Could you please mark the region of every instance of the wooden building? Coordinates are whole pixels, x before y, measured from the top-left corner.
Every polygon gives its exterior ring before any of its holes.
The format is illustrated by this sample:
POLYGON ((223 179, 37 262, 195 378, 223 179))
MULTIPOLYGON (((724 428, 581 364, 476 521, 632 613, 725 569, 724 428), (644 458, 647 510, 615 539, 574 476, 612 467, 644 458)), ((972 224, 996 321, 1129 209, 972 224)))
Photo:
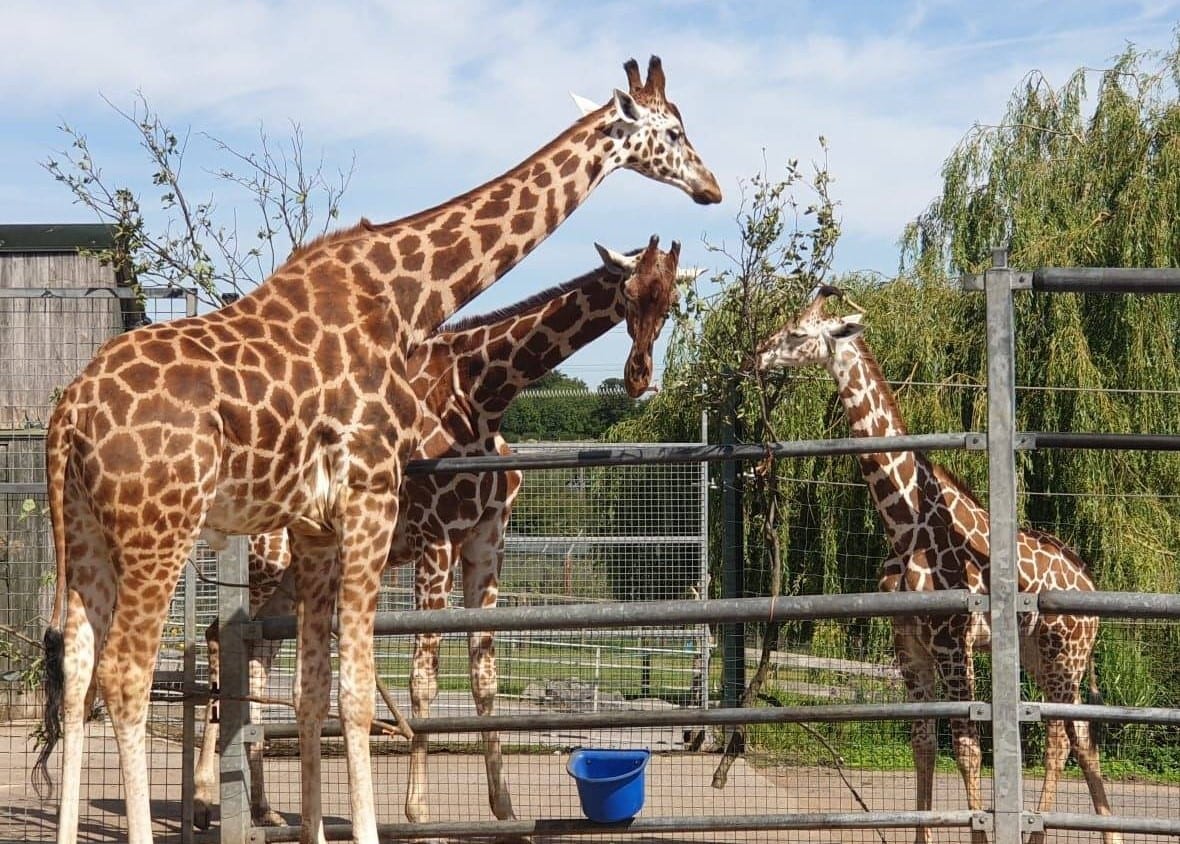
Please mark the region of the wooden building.
POLYGON ((56 397, 108 338, 125 330, 125 311, 139 308, 134 299, 118 296, 123 281, 98 255, 115 247, 114 227, 104 225, 0 225, 0 721, 29 716, 36 706, 36 696, 25 695, 52 595, 53 555, 45 511, 44 431, 56 397))

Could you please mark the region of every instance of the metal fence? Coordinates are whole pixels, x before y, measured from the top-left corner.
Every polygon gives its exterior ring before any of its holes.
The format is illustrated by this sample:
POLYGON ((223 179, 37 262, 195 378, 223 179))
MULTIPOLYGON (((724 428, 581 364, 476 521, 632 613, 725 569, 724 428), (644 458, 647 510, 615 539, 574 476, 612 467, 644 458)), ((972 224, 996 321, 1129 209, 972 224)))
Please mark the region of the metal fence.
MULTIPOLYGON (((879 685, 893 681, 895 700, 879 689, 866 693, 866 702, 810 703, 753 708, 734 705, 740 674, 723 673, 714 708, 683 707, 656 712, 501 715, 491 719, 416 719, 412 727, 431 734, 496 729, 534 736, 541 731, 648 729, 654 725, 714 729, 737 725, 803 724, 827 725, 967 716, 990 730, 990 807, 980 812, 965 811, 961 789, 947 782, 933 812, 917 812, 901 808, 915 787, 911 777, 880 779, 858 770, 851 785, 842 759, 835 759, 846 788, 859 794, 875 787, 891 790, 884 809, 812 810, 808 800, 789 794, 791 770, 752 769, 719 800, 692 752, 669 754, 664 769, 653 769, 649 790, 652 808, 634 820, 609 830, 579 818, 570 787, 556 790, 548 779, 541 805, 524 820, 495 822, 475 819, 467 798, 479 790, 478 779, 463 780, 466 790, 447 819, 425 824, 385 823, 381 835, 393 838, 546 835, 674 836, 674 840, 779 840, 786 835, 834 840, 904 840, 916 826, 1015 843, 1028 833, 1046 830, 1060 838, 1119 829, 1133 838, 1180 834, 1180 789, 1168 782, 1128 788, 1117 774, 1110 778, 1115 815, 1100 817, 1088 811, 1030 811, 1024 747, 1027 727, 1050 717, 1169 727, 1180 724, 1180 709, 1050 704, 1027 699, 1020 680, 1019 625, 1023 613, 1072 611, 1107 617, 1174 621, 1180 617, 1180 597, 1123 593, 1019 593, 1016 575, 1016 449, 1041 446, 1066 447, 1180 449, 1180 437, 1020 433, 1015 431, 1012 291, 1026 285, 1000 255, 980 285, 988 297, 988 434, 950 434, 871 440, 779 443, 773 450, 778 457, 907 449, 971 448, 987 450, 992 527, 992 589, 984 596, 955 591, 659 602, 478 610, 461 614, 393 613, 378 618, 379 634, 398 637, 415 631, 532 630, 612 631, 637 625, 706 622, 725 631, 725 662, 746 663, 744 625, 774 619, 817 621, 964 612, 988 612, 992 628, 992 655, 979 700, 914 703, 902 701, 887 665, 796 660, 809 670, 859 672, 879 685)), ((733 463, 766 456, 762 446, 652 447, 586 448, 573 455, 532 454, 517 457, 435 462, 418 469, 581 467, 605 465, 675 465, 695 461, 733 463)), ((1103 279, 1140 292, 1180 291, 1180 274, 1156 275, 1150 289, 1108 273, 1103 279)), ((294 634, 290 619, 271 619, 261 625, 263 638, 283 638, 294 634)), ((241 817, 246 795, 237 771, 223 796, 241 817)), ((263 841, 295 840, 299 829, 291 826, 252 830, 263 841)), ((1057 274, 1042 274, 1041 288, 1074 283, 1057 274)), ((727 501, 721 520, 735 523, 740 516, 737 505, 727 501)), ((223 841, 247 834, 247 823, 223 834, 223 841)), ((834 778, 809 788, 842 791, 834 778)), ((332 838, 349 834, 345 823, 331 826, 332 838)), ((723 490, 734 488, 732 468, 721 480, 723 490)), ((290 735, 290 731, 267 730, 267 736, 290 735)), ((715 765, 715 755, 703 767, 706 774, 715 765)), ((725 588, 740 588, 740 577, 725 588)))
MULTIPOLYGON (((1035 774, 1027 750, 1039 719, 1064 716, 1164 730, 1159 740, 1177 742, 1180 709, 1050 705, 1029 699, 1020 677, 1017 626, 1023 613, 1071 611, 1112 617, 1133 638, 1137 624, 1176 624, 1180 600, 1173 595, 1019 593, 1015 585, 1016 450, 1039 447, 1180 449, 1180 438, 1019 432, 1015 431, 1011 291, 1112 288, 1135 293, 1180 291, 1177 273, 1150 272, 1139 278, 1105 270, 1097 280, 1063 271, 1016 274, 1000 259, 978 284, 988 295, 989 431, 892 438, 781 443, 772 450, 781 458, 905 449, 985 449, 989 458, 993 593, 871 594, 870 584, 845 585, 868 594, 697 600, 686 590, 705 596, 704 505, 678 506, 680 491, 708 488, 705 464, 718 465, 712 485, 728 493, 741 462, 766 456, 761 445, 577 445, 559 453, 547 448, 504 457, 431 462, 416 470, 525 468, 525 493, 539 495, 535 512, 523 506, 509 543, 502 606, 494 610, 406 612, 406 582, 388 582, 379 619, 384 674, 393 688, 403 686, 409 638, 416 631, 498 630, 503 700, 494 719, 466 716, 465 654, 444 651, 440 703, 432 718, 413 720, 414 729, 432 735, 433 824, 384 823, 383 837, 455 837, 529 835, 538 840, 589 835, 612 839, 740 841, 910 841, 917 826, 934 828, 936 840, 967 840, 975 830, 1006 844, 1043 827, 1055 840, 1097 840, 1096 830, 1123 829, 1135 842, 1180 834, 1180 789, 1174 781, 1132 782, 1109 764, 1118 749, 1103 745, 1115 816, 1100 819, 1083 806, 1084 786, 1075 777, 1062 785, 1062 812, 1031 812, 1035 774), (975 701, 906 702, 880 632, 891 616, 964 612, 990 613, 993 652, 975 701), (868 765, 854 755, 866 743, 902 748, 909 720, 966 715, 986 732, 986 811, 968 813, 957 773, 944 763, 938 769, 934 812, 910 811, 915 784, 908 752, 891 765, 878 753, 868 765), (582 820, 573 784, 562 769, 572 746, 653 746, 645 812, 625 826, 606 828, 582 820), (745 632, 771 618, 825 627, 815 636, 859 637, 866 645, 858 660, 777 652, 774 706, 739 707, 740 672, 723 669, 755 659, 745 632), (506 734, 506 762, 519 821, 489 822, 479 756, 469 738, 491 726, 506 734), (721 789, 712 778, 727 728, 750 724, 750 742, 721 789), (651 559, 679 561, 671 576, 643 581, 651 559), (697 533, 682 526, 692 507, 700 509, 697 533), (631 504, 613 513, 598 512, 617 497, 631 504), (565 514, 551 512, 560 501, 576 502, 565 514), (586 655, 576 667, 565 653, 586 655)), ((296 841, 298 761, 285 707, 268 709, 260 731, 232 695, 245 693, 245 666, 229 659, 245 633, 281 640, 294 634, 291 619, 266 620, 256 628, 233 624, 242 597, 226 589, 220 598, 189 569, 178 593, 174 645, 165 651, 164 685, 152 710, 176 712, 175 726, 154 730, 153 791, 161 784, 158 833, 187 840, 194 837, 184 794, 204 686, 199 663, 201 625, 220 610, 223 621, 223 730, 221 818, 211 835, 226 841, 296 841), (243 741, 265 736, 271 756, 266 768, 272 801, 289 825, 256 829, 250 823, 243 741)), ((380 818, 399 819, 406 764, 403 742, 373 738, 380 818)), ((346 837, 348 798, 337 742, 327 730, 324 779, 329 837, 346 837)), ((118 791, 97 779, 88 794, 92 838, 118 837, 118 791)), ((52 805, 29 801, 20 832, 0 839, 35 840, 53 837, 52 805)), ((116 769, 114 758, 102 759, 101 723, 91 727, 89 769, 116 769)), ((219 562, 219 580, 242 583, 244 555, 229 553, 219 562)), ((732 527, 741 517, 737 502, 728 497, 714 521, 732 527)), ((740 582, 727 571, 723 591, 740 595, 740 582)), ((273 696, 290 695, 277 679, 273 696)))

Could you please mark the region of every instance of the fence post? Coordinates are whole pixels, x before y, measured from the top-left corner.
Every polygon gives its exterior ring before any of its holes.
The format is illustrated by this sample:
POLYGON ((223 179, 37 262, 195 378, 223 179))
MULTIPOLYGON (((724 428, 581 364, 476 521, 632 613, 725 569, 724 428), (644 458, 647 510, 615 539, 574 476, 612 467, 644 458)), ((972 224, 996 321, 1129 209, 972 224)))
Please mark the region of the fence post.
POLYGON ((220 754, 220 831, 222 844, 246 844, 250 833, 251 821, 249 801, 250 786, 249 771, 242 730, 249 720, 249 675, 243 625, 249 622, 248 558, 245 537, 232 537, 227 548, 218 555, 218 589, 220 656, 219 748, 220 754))
POLYGON ((1020 670, 1017 613, 1019 587, 1017 575, 1015 439, 1014 318, 1012 291, 1013 278, 1006 248, 992 249, 992 266, 985 274, 987 356, 988 360, 988 418, 987 437, 989 464, 990 548, 990 597, 991 605, 994 831, 996 844, 1018 844, 1022 839, 1022 769, 1019 709, 1020 699, 1020 670))
MULTIPOLYGON (((722 497, 722 598, 745 597, 741 475, 736 460, 722 461, 721 475, 722 497)), ((744 625, 739 623, 721 625, 723 666, 722 707, 739 707, 746 686, 744 642, 744 625)), ((721 418, 720 439, 723 445, 734 444, 737 438, 737 407, 739 393, 735 382, 731 381, 727 401, 721 418)))

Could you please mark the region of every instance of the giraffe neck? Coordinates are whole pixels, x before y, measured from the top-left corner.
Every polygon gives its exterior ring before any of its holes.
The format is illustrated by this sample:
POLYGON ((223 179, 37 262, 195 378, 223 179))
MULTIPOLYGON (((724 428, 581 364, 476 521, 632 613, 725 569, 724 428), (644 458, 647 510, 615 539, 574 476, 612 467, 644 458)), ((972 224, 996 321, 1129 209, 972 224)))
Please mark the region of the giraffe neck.
POLYGON ((510 308, 457 324, 453 329, 440 331, 426 343, 430 357, 446 359, 454 369, 451 382, 454 392, 464 397, 472 414, 491 419, 498 418, 521 391, 559 365, 563 360, 622 321, 626 313, 623 278, 601 267, 577 279, 542 292, 510 308))
MULTIPOLYGON (((931 498, 936 486, 933 468, 925 454, 913 452, 884 452, 859 455, 858 460, 872 499, 885 525, 895 552, 900 554, 908 550, 916 534, 915 528, 923 522, 935 503, 931 498)), ((827 365, 836 382, 853 436, 872 437, 905 435, 907 430, 894 396, 876 360, 861 337, 849 342, 827 365)))
POLYGON ((623 163, 621 148, 607 133, 609 113, 606 107, 583 118, 525 161, 487 183, 438 206, 390 223, 374 225, 364 221, 356 227, 327 236, 296 252, 268 283, 234 304, 239 310, 278 308, 290 303, 297 315, 307 303, 320 317, 351 311, 365 316, 370 334, 398 334, 384 342, 419 342, 463 305, 511 269, 563 222, 607 175, 623 163), (395 325, 377 315, 396 311, 395 325))

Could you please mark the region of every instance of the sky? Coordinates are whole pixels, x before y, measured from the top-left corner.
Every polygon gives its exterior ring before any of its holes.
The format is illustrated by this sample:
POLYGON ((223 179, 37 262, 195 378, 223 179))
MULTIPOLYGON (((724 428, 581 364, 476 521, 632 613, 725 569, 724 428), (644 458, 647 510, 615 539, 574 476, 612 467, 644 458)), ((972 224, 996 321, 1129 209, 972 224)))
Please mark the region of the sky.
MULTIPOLYGON (((250 220, 245 202, 210 174, 229 163, 203 132, 242 150, 256 149, 260 127, 281 140, 295 122, 302 128, 305 154, 330 169, 356 167, 341 206, 340 223, 393 220, 444 201, 505 171, 547 143, 578 117, 570 91, 602 103, 624 82, 623 61, 661 56, 669 95, 683 114, 689 139, 718 178, 726 197, 719 206, 697 206, 682 192, 623 170, 610 175, 577 212, 516 269, 468 306, 464 315, 498 308, 596 267, 595 241, 622 251, 645 244, 651 233, 683 242, 682 263, 713 270, 723 266, 704 244, 735 246, 743 182, 758 171, 781 176, 787 160, 818 161, 822 134, 843 229, 834 269, 896 274, 901 230, 939 194, 941 164, 973 125, 998 123, 1013 89, 1034 69, 1058 87, 1079 67, 1103 68, 1128 45, 1163 50, 1173 43, 1180 16, 1179 2, 939 2, 655 0, 644 2, 455 2, 212 0, 190 2, 4 0, 5 46, 0 58, 0 223, 96 222, 41 165, 68 145, 63 122, 85 135, 106 180, 133 188, 150 210, 159 196, 133 127, 111 107, 131 110, 140 92, 173 130, 189 137, 184 178, 198 199, 213 195, 219 214, 250 220)), ((603 378, 620 377, 629 339, 621 326, 567 360, 561 370, 595 387, 603 378)), ((657 345, 657 380, 664 355, 657 345)))

